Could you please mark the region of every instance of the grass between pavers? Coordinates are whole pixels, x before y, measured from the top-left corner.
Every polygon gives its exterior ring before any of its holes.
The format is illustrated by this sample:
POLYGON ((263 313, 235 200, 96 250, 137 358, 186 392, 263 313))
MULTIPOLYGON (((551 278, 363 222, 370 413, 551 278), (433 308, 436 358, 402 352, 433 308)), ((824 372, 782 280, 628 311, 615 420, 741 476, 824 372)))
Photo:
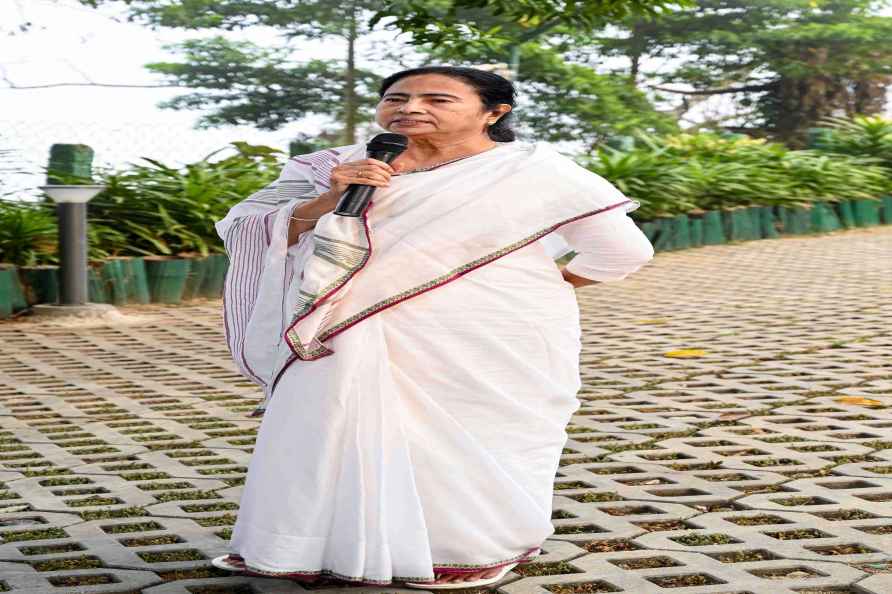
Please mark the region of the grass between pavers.
POLYGON ((116 534, 162 530, 166 527, 153 520, 152 521, 106 525, 99 527, 105 532, 109 534, 116 534))
POLYGON ((0 542, 4 543, 29 541, 34 540, 41 540, 63 538, 68 538, 70 537, 66 531, 60 528, 44 528, 46 529, 26 530, 4 532, 0 533, 0 542))
POLYGON ((214 491, 191 490, 193 491, 173 491, 154 494, 153 497, 160 502, 191 500, 220 499, 223 497, 214 491))
POLYGON ((687 534, 676 537, 671 537, 670 540, 688 546, 705 546, 733 544, 742 542, 726 534, 687 534))
POLYGON ((233 514, 226 513, 219 516, 215 516, 202 518, 192 518, 192 521, 203 527, 224 526, 231 526, 235 524, 237 516, 233 514))
POLYGON ((36 561, 29 562, 35 570, 40 572, 51 571, 86 569, 104 567, 102 560, 96 556, 88 555, 80 555, 82 556, 36 561))
POLYGON ((677 588, 698 586, 713 585, 727 583, 707 574, 684 574, 682 575, 647 577, 646 579, 662 588, 677 588))
POLYGON ((85 575, 61 576, 53 576, 46 579, 55 587, 70 587, 116 583, 120 581, 116 577, 110 574, 87 574, 85 575))
POLYGON ((61 486, 70 485, 91 484, 94 482, 91 478, 73 476, 71 477, 66 477, 52 478, 39 481, 37 482, 42 486, 61 486))
MULTIPOLYGON (((231 572, 213 567, 197 567, 197 568, 167 571, 156 571, 155 573, 165 582, 195 579, 201 579, 223 577, 229 577, 233 574, 231 572)), ((228 592, 237 592, 238 586, 228 586, 228 592)), ((253 591, 249 589, 248 593, 253 594, 253 591)), ((194 593, 197 590, 189 590, 194 593)), ((223 592, 219 589, 218 592, 223 592)))
POLYGON ((151 514, 145 508, 137 506, 131 506, 131 507, 111 509, 89 510, 78 512, 82 519, 89 521, 99 519, 106 519, 128 517, 150 516, 151 514))
POLYGON ((549 575, 557 575, 579 573, 584 573, 583 571, 576 568, 566 561, 558 561, 560 562, 542 563, 526 563, 517 565, 512 571, 526 577, 549 575))
POLYGON ((148 551, 137 551, 135 554, 148 563, 180 562, 183 561, 204 560, 208 558, 202 552, 196 549, 182 549, 180 550, 148 551))
POLYGON ((118 542, 125 547, 138 547, 156 545, 162 545, 182 543, 186 541, 177 535, 173 534, 174 535, 161 535, 149 537, 120 539, 118 542))
POLYGON ((79 543, 76 542, 72 543, 65 543, 54 545, 26 546, 22 547, 17 547, 22 554, 27 556, 34 555, 42 555, 81 551, 85 550, 85 547, 79 543))
POLYGON ((123 479, 129 481, 138 481, 162 479, 167 479, 172 477, 168 473, 161 471, 154 471, 150 472, 141 472, 124 474, 118 475, 123 479))
POLYGON ((608 562, 621 568, 627 570, 632 570, 647 569, 682 566, 680 562, 665 556, 657 556, 655 557, 647 557, 623 559, 612 560, 608 560, 608 562))
POLYGON ((597 594, 607 592, 619 592, 620 589, 606 582, 599 580, 594 581, 563 584, 546 584, 542 586, 554 594, 597 594))

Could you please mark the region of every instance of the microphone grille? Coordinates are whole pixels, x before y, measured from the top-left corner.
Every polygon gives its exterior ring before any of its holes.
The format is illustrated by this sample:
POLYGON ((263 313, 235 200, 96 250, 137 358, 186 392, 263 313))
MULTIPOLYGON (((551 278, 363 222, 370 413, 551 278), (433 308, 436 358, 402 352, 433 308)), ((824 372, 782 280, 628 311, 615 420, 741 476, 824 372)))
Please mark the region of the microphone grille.
POLYGON ((405 135, 394 133, 381 133, 372 138, 366 146, 369 151, 377 150, 375 151, 401 152, 408 147, 408 139, 405 135))

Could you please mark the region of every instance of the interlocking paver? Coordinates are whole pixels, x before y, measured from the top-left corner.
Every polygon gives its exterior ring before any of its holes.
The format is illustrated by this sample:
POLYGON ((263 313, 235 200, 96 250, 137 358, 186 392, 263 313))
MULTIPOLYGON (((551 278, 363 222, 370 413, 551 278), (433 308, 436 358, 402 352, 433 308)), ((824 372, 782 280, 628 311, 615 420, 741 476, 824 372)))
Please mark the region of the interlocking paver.
MULTIPOLYGON (((518 566, 497 589, 507 594, 567 594, 600 592, 725 594, 892 593, 892 363, 889 338, 892 228, 875 228, 811 237, 788 238, 664 253, 627 280, 577 291, 584 328, 579 409, 567 429, 568 438, 555 483, 552 535, 536 563, 518 566), (701 358, 674 358, 665 354, 680 349, 703 349, 701 358)), ((331 581, 307 588, 290 581, 233 575, 213 568, 208 560, 226 552, 259 421, 249 416, 261 394, 235 371, 223 340, 219 301, 180 306, 125 307, 118 316, 99 321, 15 320, 0 325, 0 592, 143 592, 147 593, 339 591, 346 587, 331 581)), ((349 592, 380 592, 400 589, 350 586, 349 592)))

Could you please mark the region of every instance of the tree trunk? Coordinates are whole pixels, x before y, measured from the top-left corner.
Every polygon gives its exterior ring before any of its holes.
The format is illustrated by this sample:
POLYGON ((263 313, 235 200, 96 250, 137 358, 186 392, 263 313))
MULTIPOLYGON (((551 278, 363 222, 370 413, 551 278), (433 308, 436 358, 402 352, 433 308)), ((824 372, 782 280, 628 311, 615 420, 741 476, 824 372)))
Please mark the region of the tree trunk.
POLYGON ((854 103, 852 111, 857 114, 864 115, 873 115, 882 114, 885 108, 887 89, 892 78, 888 76, 876 76, 876 77, 857 79, 854 85, 854 103))
POLYGON ((347 64, 345 76, 344 109, 345 118, 344 125, 344 144, 356 144, 356 122, 357 116, 356 83, 355 50, 355 45, 357 37, 357 10, 354 2, 350 8, 349 19, 347 64))
POLYGON ((639 22, 635 22, 631 28, 630 58, 631 62, 628 80, 629 86, 636 87, 639 75, 641 58, 644 50, 641 36, 642 34, 641 27, 639 22))

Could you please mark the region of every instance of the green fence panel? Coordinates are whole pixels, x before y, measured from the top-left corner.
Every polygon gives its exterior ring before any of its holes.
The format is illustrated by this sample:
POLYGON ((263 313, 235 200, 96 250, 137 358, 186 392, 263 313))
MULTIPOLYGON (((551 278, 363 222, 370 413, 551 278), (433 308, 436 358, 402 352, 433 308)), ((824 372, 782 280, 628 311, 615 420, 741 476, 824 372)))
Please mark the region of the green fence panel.
POLYGON ((657 228, 652 244, 655 252, 664 251, 670 251, 674 249, 673 244, 673 232, 670 218, 660 218, 653 221, 657 228))
POLYGON ((798 206, 785 206, 779 207, 779 212, 782 228, 781 234, 785 235, 799 235, 811 233, 811 218, 810 209, 804 206, 796 205, 798 206))
POLYGON ((223 294, 225 279, 229 264, 229 260, 227 254, 210 254, 208 260, 206 274, 200 291, 203 296, 209 298, 220 298, 223 294))
POLYGON ((656 234, 659 228, 657 224, 652 221, 647 221, 638 223, 638 225, 649 241, 653 242, 656 234))
POLYGON ((760 207, 756 207, 756 216, 758 221, 759 235, 763 238, 775 238, 779 236, 774 208, 771 206, 764 206, 760 207))
POLYGON ((26 299, 25 292, 20 281, 18 271, 15 266, 4 266, 0 268, 0 318, 7 317, 18 311, 26 309, 30 306, 26 299))
POLYGON ((833 204, 821 201, 813 204, 811 210, 811 227, 814 232, 830 232, 835 231, 841 228, 841 224, 832 205, 833 204))
POLYGON ((191 265, 189 275, 187 279, 183 294, 183 300, 191 300, 202 296, 202 286, 209 269, 213 265, 206 256, 191 259, 191 265))
POLYGON ((882 204, 879 200, 867 199, 852 200, 853 213, 855 224, 859 227, 872 227, 880 224, 880 208, 882 204))
POLYGON ((672 249, 686 249, 691 247, 691 238, 689 217, 685 214, 680 214, 667 221, 670 230, 672 249))
POLYGON ((184 258, 163 258, 151 257, 144 259, 150 293, 151 301, 155 303, 176 304, 181 302, 184 289, 191 265, 191 260, 184 258))
POLYGON ((703 223, 702 240, 704 245, 714 245, 727 243, 726 237, 723 226, 722 216, 720 211, 707 211, 702 218, 703 223))
POLYGON ((885 196, 881 198, 881 205, 882 220, 884 224, 892 224, 892 196, 885 196))
POLYGON ((99 270, 99 274, 104 284, 107 302, 116 305, 123 305, 127 303, 128 299, 128 291, 125 267, 122 259, 107 259, 99 270))
POLYGON ((95 266, 89 266, 88 271, 88 301, 92 303, 108 303, 108 294, 106 290, 106 284, 99 271, 95 266))
POLYGON ((13 305, 13 294, 14 290, 13 281, 15 270, 11 268, 0 268, 0 319, 7 318, 11 316, 14 310, 13 305))
POLYGON ((851 200, 841 200, 836 205, 841 225, 844 229, 850 229, 856 226, 855 222, 854 211, 851 200))
POLYGON ((134 257, 124 261, 125 274, 128 279, 127 290, 128 288, 127 299, 129 303, 142 304, 148 304, 151 300, 145 264, 142 257, 134 257))
POLYGON ((690 229, 690 243, 691 247, 701 247, 703 244, 703 219, 699 217, 689 219, 690 229))
POLYGON ((757 227, 754 223, 751 212, 748 208, 736 208, 721 211, 722 215, 724 231, 728 241, 744 241, 758 238, 757 231, 757 227))
POLYGON ((18 269, 23 282, 26 298, 29 304, 45 303, 54 304, 58 303, 59 299, 59 266, 44 266, 22 267, 18 269))

